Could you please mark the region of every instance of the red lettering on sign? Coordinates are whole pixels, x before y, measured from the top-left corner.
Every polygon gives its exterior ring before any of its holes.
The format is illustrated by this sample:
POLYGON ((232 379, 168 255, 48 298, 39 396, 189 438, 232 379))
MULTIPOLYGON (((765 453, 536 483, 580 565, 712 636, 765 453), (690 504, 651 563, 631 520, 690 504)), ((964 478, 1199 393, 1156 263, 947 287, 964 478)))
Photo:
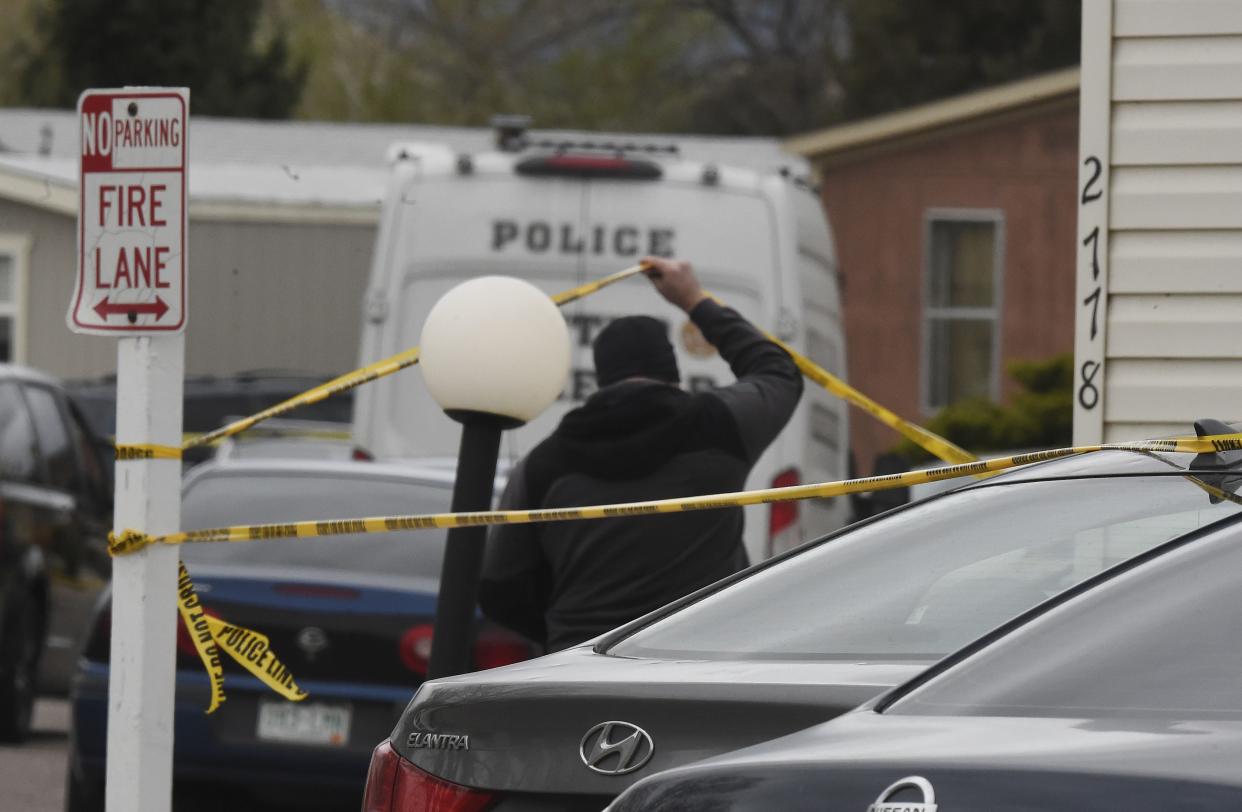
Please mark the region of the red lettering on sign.
POLYGON ((156 184, 151 186, 150 191, 150 206, 149 210, 150 218, 150 224, 153 226, 166 226, 168 222, 157 215, 157 210, 162 207, 163 201, 159 199, 159 194, 165 191, 167 187, 163 184, 156 184))
POLYGON ((155 288, 166 288, 170 287, 170 283, 163 280, 162 272, 167 268, 170 248, 166 246, 160 246, 155 249, 155 288))
POLYGON ((118 185, 102 184, 99 190, 98 218, 100 227, 107 224, 109 211, 115 207, 117 219, 116 225, 122 227, 147 226, 166 226, 168 221, 159 213, 164 203, 159 195, 168 189, 165 184, 155 184, 148 188, 142 185, 118 185))
POLYGON ((95 279, 96 287, 101 288, 110 288, 111 285, 103 281, 100 276, 101 260, 101 249, 96 246, 95 253, 95 279))
POLYGON ((124 287, 133 287, 132 280, 130 276, 129 264, 126 252, 123 248, 118 254, 116 268, 113 285, 120 288, 123 279, 125 283, 124 287))

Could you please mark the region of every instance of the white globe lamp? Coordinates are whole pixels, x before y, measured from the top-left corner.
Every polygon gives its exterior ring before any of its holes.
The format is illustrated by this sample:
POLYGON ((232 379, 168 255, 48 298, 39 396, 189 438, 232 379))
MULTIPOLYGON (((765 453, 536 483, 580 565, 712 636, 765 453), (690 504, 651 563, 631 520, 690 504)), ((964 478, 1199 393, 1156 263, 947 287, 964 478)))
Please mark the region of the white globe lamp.
POLYGON ((430 394, 447 414, 464 423, 490 416, 510 426, 530 421, 556 400, 566 384, 570 361, 570 342, 565 320, 551 298, 530 283, 510 277, 492 276, 471 279, 453 288, 434 305, 424 324, 420 344, 420 363, 430 394))
MULTIPOLYGON (((508 277, 490 276, 471 279, 451 289, 434 305, 423 326, 420 347, 420 363, 429 392, 444 411, 463 425, 451 510, 455 512, 490 510, 502 429, 518 426, 536 417, 558 397, 567 382, 571 346, 565 321, 549 297, 528 282, 508 277)), ((485 526, 451 528, 448 532, 437 599, 437 611, 427 678, 444 677, 471 671, 477 592, 486 540, 485 526)))

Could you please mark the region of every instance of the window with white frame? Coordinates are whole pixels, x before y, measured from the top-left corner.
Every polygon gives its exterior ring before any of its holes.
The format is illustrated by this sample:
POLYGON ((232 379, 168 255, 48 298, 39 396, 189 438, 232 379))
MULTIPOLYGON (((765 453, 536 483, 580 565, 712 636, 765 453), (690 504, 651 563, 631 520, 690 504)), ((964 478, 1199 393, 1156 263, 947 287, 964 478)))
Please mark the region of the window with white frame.
POLYGON ((1003 217, 1000 212, 943 210, 928 212, 925 245, 925 270, 922 384, 924 410, 931 412, 968 397, 999 397, 999 343, 1003 242, 1003 217))
POLYGON ((29 240, 24 236, 0 234, 0 362, 21 363, 25 361, 24 331, 24 296, 26 268, 29 250, 29 240))

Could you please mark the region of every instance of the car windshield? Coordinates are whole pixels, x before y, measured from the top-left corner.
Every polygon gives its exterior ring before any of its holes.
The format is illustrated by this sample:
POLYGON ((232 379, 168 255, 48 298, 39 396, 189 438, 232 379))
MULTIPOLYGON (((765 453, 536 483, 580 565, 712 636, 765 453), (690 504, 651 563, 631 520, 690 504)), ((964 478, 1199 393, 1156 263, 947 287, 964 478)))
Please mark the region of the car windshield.
MULTIPOLYGON (((450 501, 450 488, 417 483, 406 479, 311 472, 229 472, 221 470, 191 480, 183 494, 182 526, 188 530, 233 525, 423 513, 448 512, 450 501)), ((296 538, 237 543, 193 543, 182 545, 182 558, 189 564, 200 564, 322 569, 397 576, 439 578, 445 532, 433 530, 311 538, 296 538)))
POLYGON ((1242 694, 1237 685, 1242 666, 1242 591, 1239 587, 1242 557, 1242 524, 1235 522, 1205 540, 1186 544, 1059 606, 896 702, 886 713, 918 715, 972 715, 1083 718, 1154 718, 1171 720, 1242 719, 1242 694))
POLYGON ((706 597, 620 641, 607 652, 618 656, 701 659, 858 660, 936 659, 1056 593, 1140 552, 1241 510, 1237 503, 1211 501, 1207 493, 1184 477, 1162 475, 1018 482, 965 489, 909 508, 805 550, 706 597))

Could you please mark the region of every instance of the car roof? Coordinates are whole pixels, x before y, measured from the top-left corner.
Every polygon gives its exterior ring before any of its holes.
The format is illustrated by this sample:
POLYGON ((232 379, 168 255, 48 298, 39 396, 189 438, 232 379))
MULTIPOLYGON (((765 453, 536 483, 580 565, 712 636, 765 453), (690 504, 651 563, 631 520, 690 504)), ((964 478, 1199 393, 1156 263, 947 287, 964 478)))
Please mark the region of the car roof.
POLYGON ((343 479, 407 480, 414 483, 452 489, 456 470, 437 465, 424 465, 416 460, 391 461, 313 460, 294 458, 243 458, 212 459, 196 466, 186 474, 183 484, 184 492, 202 479, 239 476, 302 477, 333 477, 343 479))
MULTIPOLYGON (((1206 467, 1200 455, 1178 452, 1155 452, 1112 449, 1074 455, 1053 460, 1023 465, 980 480, 963 477, 960 481, 970 487, 977 487, 1024 482, 1071 478, 1140 476, 1151 475, 1171 475, 1191 473, 1220 473, 1221 467, 1206 467)), ((1233 470, 1242 469, 1242 461, 1228 467, 1233 470)))
POLYGON ((26 366, 7 363, 0 363, 0 378, 13 378, 28 382, 34 382, 58 388, 63 388, 63 384, 59 379, 40 371, 26 366))

